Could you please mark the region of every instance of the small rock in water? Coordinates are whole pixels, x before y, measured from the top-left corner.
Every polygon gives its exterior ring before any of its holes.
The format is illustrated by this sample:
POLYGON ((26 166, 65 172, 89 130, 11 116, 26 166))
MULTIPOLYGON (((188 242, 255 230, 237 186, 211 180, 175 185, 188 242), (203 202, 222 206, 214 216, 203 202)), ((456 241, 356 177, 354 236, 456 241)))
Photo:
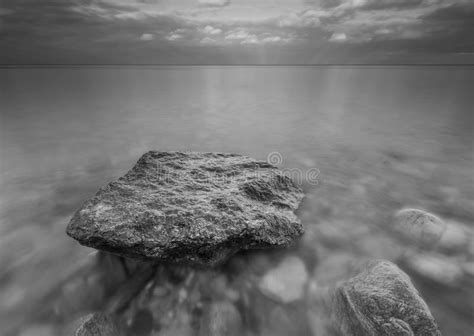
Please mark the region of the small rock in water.
POLYGON ((294 212, 303 197, 303 191, 271 164, 235 154, 164 152, 151 151, 142 156, 134 167, 124 176, 102 188, 76 212, 68 226, 66 233, 84 245, 130 258, 208 266, 214 266, 223 262, 239 250, 278 247, 286 246, 303 233, 303 228, 294 212))
POLYGON ((79 328, 75 331, 75 336, 119 336, 123 335, 122 331, 115 322, 114 318, 108 315, 100 313, 95 313, 84 317, 79 328))
POLYGON ((212 303, 206 307, 200 325, 199 336, 241 336, 243 331, 242 328, 242 320, 239 312, 235 306, 229 302, 223 301, 221 302, 216 302, 212 303))
POLYGON ((469 246, 474 240, 474 233, 472 229, 466 225, 459 223, 455 221, 448 221, 446 229, 440 240, 439 245, 442 250, 449 253, 458 254, 469 253, 469 246))
POLYGON ((287 257, 275 268, 269 271, 259 282, 259 287, 262 293, 270 298, 286 303, 298 300, 302 297, 304 291, 304 287, 308 279, 308 275, 304 264, 302 260, 296 257, 290 256, 292 257, 287 257))
POLYGON ((428 307, 419 294, 406 274, 395 265, 387 261, 370 261, 360 273, 347 281, 337 286, 334 302, 334 310, 336 322, 344 336, 357 336, 361 335, 372 336, 440 336, 441 334, 433 317, 428 307))
POLYGON ((464 274, 463 265, 457 258, 451 257, 447 257, 441 254, 435 253, 413 253, 407 255, 402 259, 407 268, 413 272, 427 279, 449 286, 456 286, 462 278, 464 274))
POLYGON ((402 209, 395 214, 395 221, 393 229, 407 240, 413 242, 419 246, 427 248, 432 247, 438 243, 446 228, 446 224, 441 219, 434 215, 425 211, 416 209, 402 209))

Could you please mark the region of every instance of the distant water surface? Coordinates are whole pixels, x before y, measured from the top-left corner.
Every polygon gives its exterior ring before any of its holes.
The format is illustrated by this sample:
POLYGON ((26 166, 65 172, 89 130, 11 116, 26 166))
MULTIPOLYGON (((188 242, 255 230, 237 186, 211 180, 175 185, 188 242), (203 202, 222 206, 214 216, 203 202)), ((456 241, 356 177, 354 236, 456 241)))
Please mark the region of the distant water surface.
POLYGON ((162 150, 232 151, 262 158, 270 151, 279 151, 289 160, 298 155, 304 155, 318 161, 340 145, 356 152, 389 150, 450 160, 472 157, 474 68, 392 67, 164 67, 108 67, 104 68, 1 69, 1 133, 2 183, 8 184, 14 179, 46 177, 108 161, 113 165, 122 161, 124 169, 145 151, 152 148, 162 150))
MULTIPOLYGON (((420 206, 446 217, 472 225, 473 176, 474 106, 474 67, 92 67, 86 68, 0 69, 0 158, 1 162, 0 189, 0 323, 15 323, 22 306, 50 284, 90 250, 78 246, 64 234, 64 228, 73 212, 101 186, 125 173, 144 152, 151 150, 216 151, 241 153, 264 160, 270 152, 279 152, 283 158, 282 167, 305 169, 316 168, 320 170, 320 184, 304 186, 309 196, 300 213, 304 224, 309 226, 324 220, 357 218, 360 222, 378 222, 402 206, 420 206), (383 183, 384 187, 369 184, 372 179, 383 183), (356 207, 344 207, 346 200, 356 207)), ((461 312, 452 311, 450 317, 459 318, 453 325, 442 319, 444 302, 437 302, 434 309, 445 329, 461 335, 467 319, 461 312)), ((381 247, 367 254, 376 257, 384 256, 381 247)))

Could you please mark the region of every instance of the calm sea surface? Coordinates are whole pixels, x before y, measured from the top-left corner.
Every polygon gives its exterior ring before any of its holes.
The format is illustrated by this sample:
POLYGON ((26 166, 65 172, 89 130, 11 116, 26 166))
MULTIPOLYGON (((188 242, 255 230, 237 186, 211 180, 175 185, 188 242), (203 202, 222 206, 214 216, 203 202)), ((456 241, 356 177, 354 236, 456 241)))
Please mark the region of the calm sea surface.
MULTIPOLYGON (((426 208, 444 218, 473 227, 473 209, 474 67, 106 67, 96 68, 0 69, 0 325, 7 325, 12 330, 31 325, 47 328, 52 319, 35 317, 24 307, 39 302, 45 304, 47 299, 40 295, 54 287, 55 280, 70 271, 91 250, 80 247, 64 234, 65 226, 74 211, 101 186, 125 173, 145 151, 152 150, 215 151, 242 153, 263 160, 272 152, 281 153, 281 168, 297 168, 304 172, 314 167, 320 171, 318 184, 304 184, 308 196, 299 213, 308 230, 321 239, 330 239, 318 230, 339 223, 376 226, 388 220, 394 211, 406 206, 426 208)), ((460 297, 458 307, 450 298, 449 286, 433 287, 407 268, 410 275, 419 277, 420 289, 447 335, 469 335, 469 296, 460 297)), ((345 253, 394 259, 374 235, 370 249, 330 244, 321 254, 345 253)), ((467 295, 473 294, 471 282, 467 295)))

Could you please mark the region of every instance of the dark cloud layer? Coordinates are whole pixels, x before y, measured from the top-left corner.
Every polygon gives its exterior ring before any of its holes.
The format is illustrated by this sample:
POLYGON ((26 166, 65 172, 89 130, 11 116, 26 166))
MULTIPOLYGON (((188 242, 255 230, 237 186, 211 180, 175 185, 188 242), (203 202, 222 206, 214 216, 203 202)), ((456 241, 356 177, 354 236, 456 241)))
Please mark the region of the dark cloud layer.
POLYGON ((238 14, 245 11, 238 3, 225 0, 204 0, 195 2, 192 10, 186 11, 186 6, 165 12, 160 5, 161 1, 145 0, 127 2, 107 0, 4 0, 0 5, 0 64, 11 64, 268 64, 389 63, 474 63, 474 44, 473 40, 474 4, 464 1, 450 3, 420 0, 377 0, 355 1, 333 0, 305 1, 303 7, 290 11, 286 8, 271 14, 255 11, 254 19, 245 21, 238 14))
POLYGON ((377 10, 398 9, 404 9, 417 7, 423 4, 423 0, 371 0, 359 7, 364 10, 377 10))

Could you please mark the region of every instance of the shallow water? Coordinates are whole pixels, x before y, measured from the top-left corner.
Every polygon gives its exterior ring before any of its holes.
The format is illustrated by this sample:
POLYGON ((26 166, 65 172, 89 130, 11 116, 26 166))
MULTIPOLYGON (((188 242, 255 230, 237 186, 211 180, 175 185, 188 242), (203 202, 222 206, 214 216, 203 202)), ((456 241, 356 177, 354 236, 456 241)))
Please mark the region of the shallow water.
POLYGON ((298 168, 303 174, 317 168, 317 181, 301 181, 307 195, 298 213, 307 229, 301 245, 315 247, 312 256, 298 248, 287 251, 305 261, 315 282, 324 273, 338 272, 347 258, 385 258, 397 262, 413 279, 446 335, 469 335, 471 330, 473 282, 472 251, 450 251, 445 266, 423 267, 428 263, 409 264, 398 255, 401 244, 386 229, 394 212, 402 207, 420 207, 472 230, 474 215, 473 161, 474 101, 474 67, 106 67, 100 68, 0 69, 1 157, 0 236, 0 325, 12 335, 42 330, 51 333, 55 326, 75 317, 62 313, 35 314, 28 308, 35 305, 52 306, 49 292, 71 273, 91 250, 79 246, 64 234, 65 227, 73 212, 101 186, 125 173, 143 153, 150 149, 236 152, 264 160, 274 151, 280 154, 282 168, 298 168), (451 273, 463 270, 459 277, 442 278, 436 267, 451 273))

